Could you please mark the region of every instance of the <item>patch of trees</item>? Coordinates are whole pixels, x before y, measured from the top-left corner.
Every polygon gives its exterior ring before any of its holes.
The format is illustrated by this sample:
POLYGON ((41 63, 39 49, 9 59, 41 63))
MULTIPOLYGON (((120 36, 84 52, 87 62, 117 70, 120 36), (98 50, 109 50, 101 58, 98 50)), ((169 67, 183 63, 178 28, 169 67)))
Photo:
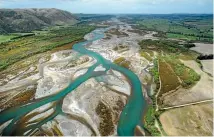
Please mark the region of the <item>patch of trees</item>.
POLYGON ((150 49, 158 51, 162 51, 161 50, 172 53, 181 52, 185 52, 189 49, 183 46, 179 46, 179 43, 177 41, 167 40, 153 40, 149 39, 147 40, 142 40, 139 44, 142 50, 143 49, 150 49))
POLYGON ((155 125, 155 119, 158 119, 160 114, 157 114, 160 112, 155 111, 155 109, 151 104, 148 108, 147 112, 145 116, 145 125, 144 125, 146 129, 150 132, 152 136, 161 136, 161 134, 157 127, 155 125))
MULTIPOLYGON (((183 35, 186 36, 191 36, 203 38, 213 38, 213 36, 211 36, 203 34, 198 35, 200 34, 188 34, 181 32, 168 31, 168 33, 177 34, 183 35)), ((202 32, 201 31, 201 33, 202 33, 202 32)))
POLYGON ((183 45, 184 47, 189 48, 195 47, 195 44, 191 43, 187 43, 183 45))
POLYGON ((166 38, 166 33, 164 32, 159 31, 159 32, 156 33, 158 34, 153 34, 154 37, 157 37, 166 38))
POLYGON ((154 67, 150 69, 150 72, 154 78, 154 80, 157 86, 156 86, 158 89, 160 84, 159 79, 159 73, 158 68, 159 70, 158 65, 158 61, 156 58, 154 61, 154 67))
POLYGON ((114 63, 123 67, 129 69, 130 67, 131 62, 127 60, 123 57, 119 57, 121 58, 116 58, 118 59, 114 60, 114 63))
POLYGON ((95 29, 95 27, 93 26, 83 25, 85 26, 75 26, 57 29, 58 30, 51 30, 49 34, 47 35, 43 35, 33 36, 36 34, 27 34, 20 37, 27 37, 27 38, 10 41, 6 43, 1 43, 0 46, 0 52, 4 53, 4 58, 0 60, 0 70, 2 70, 6 68, 10 65, 18 61, 36 54, 40 53, 45 52, 52 49, 75 41, 79 41, 82 40, 85 35, 95 29), (37 44, 36 46, 32 46, 32 40, 35 44, 35 42, 41 41, 42 44, 37 44), (13 49, 14 50, 18 51, 19 54, 15 53, 13 53, 13 49), (29 50, 23 50, 26 49, 21 47, 25 47, 29 50), (17 45, 15 46, 9 46, 11 45, 17 45), (11 51, 11 53, 7 52, 11 51), (32 36, 32 39, 31 37, 28 36, 32 36), (25 42, 28 41, 30 42, 25 42))
POLYGON ((201 55, 196 58, 200 60, 205 60, 214 59, 213 56, 213 54, 208 54, 210 55, 201 55))
POLYGON ((31 34, 27 34, 18 36, 10 39, 11 40, 13 40, 25 37, 34 36, 36 34, 32 33, 31 34))
POLYGON ((116 46, 112 49, 116 51, 122 49, 127 48, 129 47, 122 45, 118 45, 120 46, 116 46))

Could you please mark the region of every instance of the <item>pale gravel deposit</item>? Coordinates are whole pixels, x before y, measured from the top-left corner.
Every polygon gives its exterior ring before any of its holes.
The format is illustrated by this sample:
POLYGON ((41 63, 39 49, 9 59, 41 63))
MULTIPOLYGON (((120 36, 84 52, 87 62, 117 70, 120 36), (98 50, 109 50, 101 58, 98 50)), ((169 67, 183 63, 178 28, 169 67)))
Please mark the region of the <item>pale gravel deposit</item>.
POLYGON ((201 61, 203 68, 204 71, 212 75, 213 77, 213 62, 214 60, 201 60, 201 61))
MULTIPOLYGON (((129 32, 128 30, 132 30, 132 28, 130 25, 123 23, 116 19, 113 19, 112 22, 116 22, 116 24, 121 24, 119 25, 112 26, 108 29, 117 28, 118 28, 118 31, 123 32, 124 32, 129 35, 128 36, 122 37, 117 37, 116 35, 110 34, 112 38, 108 39, 103 39, 95 41, 89 45, 86 46, 88 49, 96 52, 103 56, 104 58, 113 62, 116 58, 123 57, 132 64, 130 64, 130 69, 136 74, 137 74, 142 83, 146 83, 145 78, 151 77, 149 73, 148 74, 148 70, 145 71, 143 70, 149 66, 152 67, 153 63, 150 62, 144 58, 140 56, 139 51, 140 49, 139 42, 144 39, 158 39, 152 36, 157 33, 148 31, 146 35, 140 35, 136 33, 129 32), (123 45, 128 47, 126 49, 121 51, 117 51, 113 50, 114 47, 119 45, 123 45)), ((148 97, 146 89, 143 89, 144 97, 148 97)), ((89 34, 84 37, 87 39, 91 39, 89 38, 93 35, 89 34)), ((113 87, 118 89, 116 90, 122 90, 121 87, 117 87, 113 87)))
POLYGON ((199 43, 193 43, 197 46, 190 49, 196 51, 199 53, 206 54, 206 55, 213 54, 213 44, 209 44, 199 43))
MULTIPOLYGON (((95 110, 100 100, 101 101, 108 102, 109 106, 112 110, 115 105, 116 107, 116 102, 120 97, 124 98, 124 96, 113 91, 112 91, 99 83, 93 78, 84 83, 72 92, 68 94, 65 98, 63 102, 63 112, 73 115, 81 116, 80 122, 81 120, 82 122, 81 118, 82 119, 88 123, 98 136, 99 134, 100 136, 99 131, 97 131, 100 120, 99 116, 97 115, 95 110)), ((91 134, 86 132, 85 132, 86 135, 91 134)), ((114 134, 116 134, 116 130, 115 129, 114 134)), ((114 113, 112 112, 113 117, 114 117, 114 113)), ((82 130, 87 131, 86 129, 82 129, 82 130)), ((71 129, 73 131, 75 127, 71 129)), ((88 128, 90 127, 86 127, 84 128, 88 128)))
MULTIPOLYGON (((76 71, 83 67, 87 68, 95 63, 94 59, 91 58, 86 56, 79 57, 80 55, 73 51, 62 51, 52 54, 52 57, 49 62, 44 63, 46 64, 41 64, 42 67, 40 67, 40 75, 44 77, 42 79, 38 81, 38 85, 35 97, 38 98, 39 98, 60 92, 61 90, 68 86, 69 82, 70 83, 73 76, 76 71), (64 56, 65 53, 69 53, 69 55, 68 56, 64 56), (88 60, 85 59, 88 58, 88 60)), ((82 75, 78 73, 77 73, 76 75, 82 75)))
MULTIPOLYGON (((100 121, 100 117, 96 114, 95 110, 99 102, 101 101, 108 105, 108 106, 112 111, 112 118, 117 121, 116 113, 113 111, 113 107, 116 106, 116 103, 119 98, 121 98, 125 104, 126 98, 131 92, 130 86, 125 77, 116 71, 109 70, 106 75, 105 75, 90 79, 82 84, 77 88, 66 96, 63 102, 63 112, 67 113, 76 117, 76 115, 81 114, 81 118, 77 118, 81 121, 86 121, 91 127, 82 125, 75 120, 64 118, 55 118, 60 124, 60 128, 65 135, 71 134, 72 135, 89 135, 92 133, 90 129, 94 130, 95 134, 100 135, 99 131, 97 131, 100 121), (64 127, 63 124, 66 120, 66 124, 64 127), (75 124, 75 126, 70 126, 71 124, 75 124), (81 130, 78 129, 81 128, 81 130)), ((131 62, 131 68, 140 78, 144 77, 142 70, 148 66, 149 62, 143 58, 138 54, 139 48, 138 42, 144 38, 152 38, 153 33, 145 35, 146 37, 133 33, 128 32, 127 30, 132 28, 128 25, 119 25, 119 31, 123 31, 129 35, 128 37, 121 37, 119 38, 113 35, 111 39, 109 40, 102 39, 94 42, 86 46, 90 50, 92 50, 99 53, 105 58, 112 61, 119 57, 124 57, 131 62), (128 50, 119 53, 113 50, 113 47, 120 44, 129 46, 128 50)), ((86 67, 78 70, 73 74, 73 79, 85 73, 87 71, 86 67)), ((98 66, 94 71, 106 71, 102 66, 98 66)), ((111 135, 116 135, 116 127, 117 123, 114 123, 114 131, 111 135)), ((91 39, 92 34, 85 35, 85 39, 91 39)), ((144 89, 144 95, 146 92, 144 89)))
MULTIPOLYGON (((63 100, 62 109, 64 115, 59 115, 52 120, 42 126, 42 130, 50 130, 57 122, 59 130, 65 135, 71 135, 75 136, 86 135, 86 136, 94 134, 96 135, 100 135, 99 127, 102 120, 100 116, 96 112, 96 108, 101 101, 110 111, 110 116, 113 122, 114 127, 111 135, 117 135, 117 123, 123 107, 118 105, 118 101, 123 104, 126 104, 127 98, 131 93, 131 86, 125 77, 121 73, 110 69, 106 73, 105 75, 89 79, 67 95, 63 100)), ((1 87, 0 86, 0 91, 4 92, 12 88, 17 88, 24 85, 28 85, 37 84, 35 98, 37 99, 58 93, 68 86, 68 84, 80 76, 85 74, 89 67, 95 64, 96 60, 88 56, 81 55, 72 50, 64 50, 51 54, 50 59, 46 62, 44 58, 40 60, 38 66, 30 68, 28 71, 38 70, 37 73, 21 80, 17 78, 12 81, 10 79, 7 84, 1 87)), ((114 19, 110 22, 115 22, 118 26, 109 27, 111 28, 109 29, 118 27, 119 31, 127 33, 129 35, 122 38, 112 34, 110 39, 102 39, 85 46, 90 50, 94 51, 100 54, 105 58, 111 61, 113 61, 119 57, 123 57, 128 61, 130 61, 130 69, 139 76, 142 83, 146 84, 145 78, 151 77, 146 69, 153 65, 139 54, 140 47, 137 43, 143 39, 157 39, 152 36, 156 32, 149 32, 145 35, 141 35, 127 31, 132 29, 130 25, 120 22, 116 19, 114 19), (126 50, 117 51, 113 50, 114 46, 123 45, 127 46, 126 50)), ((53 103, 36 108, 33 112, 41 112, 41 114, 34 117, 31 121, 46 117, 52 113, 53 108, 46 112, 42 112, 49 108, 53 103)), ((102 66, 98 66, 94 71, 107 71, 102 66)), ((90 33, 84 37, 86 39, 91 39, 93 35, 90 33)), ((147 93, 146 89, 143 89, 144 96, 147 97, 147 93)), ((16 77, 14 75, 8 76, 9 77, 16 77)))

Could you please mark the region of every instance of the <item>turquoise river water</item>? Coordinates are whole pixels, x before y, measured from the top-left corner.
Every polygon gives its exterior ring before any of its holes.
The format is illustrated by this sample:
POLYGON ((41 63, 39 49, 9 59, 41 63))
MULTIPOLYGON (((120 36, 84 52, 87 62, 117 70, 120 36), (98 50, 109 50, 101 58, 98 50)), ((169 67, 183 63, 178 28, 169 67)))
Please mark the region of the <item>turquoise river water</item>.
MULTIPOLYGON (((6 136, 12 135, 13 131, 15 131, 17 127, 17 124, 21 118, 27 114, 35 109, 52 102, 59 102, 69 93, 71 92, 81 84, 91 78, 104 74, 110 69, 117 71, 121 73, 126 77, 130 84, 132 92, 128 99, 127 103, 123 109, 122 113, 121 113, 117 129, 118 136, 134 136, 134 130, 137 125, 141 126, 143 129, 142 118, 146 106, 146 102, 143 95, 142 90, 141 83, 139 79, 136 74, 131 71, 127 69, 114 64, 104 58, 99 54, 90 50, 85 49, 85 45, 86 45, 92 42, 104 38, 104 33, 107 29, 97 29, 91 32, 93 37, 89 40, 75 44, 73 47, 73 49, 81 54, 90 56, 97 60, 96 64, 90 67, 87 72, 76 79, 69 84, 70 85, 58 93, 54 95, 48 96, 35 101, 31 101, 23 105, 14 107, 6 110, 0 113, 0 125, 10 120, 11 120, 10 124, 3 130, 3 135, 8 135, 6 136), (101 64, 106 70, 105 72, 94 72, 94 69, 101 64)), ((62 113, 61 106, 60 102, 55 107, 55 111, 52 115, 38 123, 29 126, 24 130, 29 131, 27 135, 33 132, 34 129, 38 128, 42 125, 51 120, 59 114, 62 113)))

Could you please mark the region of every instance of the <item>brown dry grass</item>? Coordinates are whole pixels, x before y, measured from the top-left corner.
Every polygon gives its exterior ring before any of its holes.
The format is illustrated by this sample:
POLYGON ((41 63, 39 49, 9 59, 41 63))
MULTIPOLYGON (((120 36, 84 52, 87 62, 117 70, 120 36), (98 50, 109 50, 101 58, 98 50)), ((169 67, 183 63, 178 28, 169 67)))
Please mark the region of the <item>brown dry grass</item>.
POLYGON ((185 65, 186 66, 192 69, 198 74, 201 76, 200 80, 193 86, 191 88, 187 89, 181 88, 176 91, 165 96, 164 97, 163 101, 164 105, 169 106, 173 106, 180 105, 188 103, 191 103, 199 101, 208 100, 213 98, 213 78, 209 76, 209 75, 202 71, 200 67, 196 62, 192 60, 193 61, 182 61, 185 65))
POLYGON ((120 57, 116 59, 115 58, 114 63, 123 67, 129 69, 130 67, 131 62, 127 60, 123 57, 120 57))
POLYGON ((175 73, 171 68, 164 60, 160 59, 159 62, 159 72, 161 83, 161 90, 159 94, 159 96, 161 96, 165 93, 170 92, 168 91, 175 90, 180 84, 180 83, 178 79, 178 78, 175 73))
MULTIPOLYGON (((19 105, 23 104, 30 100, 34 98, 36 90, 36 88, 34 88, 29 90, 23 89, 23 90, 22 92, 10 99, 7 103, 2 105, 3 101, 1 104, 0 102, 0 109, 3 110, 19 105)), ((3 98, 5 99, 10 96, 10 95, 3 98)), ((16 91, 19 92, 21 91, 16 91)))
POLYGON ((97 107, 96 108, 96 112, 99 116, 101 120, 101 121, 99 125, 99 130, 101 135, 103 136, 107 136, 112 134, 114 130, 114 126, 113 122, 112 113, 110 109, 102 102, 100 101, 97 107))
POLYGON ((174 109, 172 109, 163 113, 160 117, 160 121, 162 125, 165 132, 170 136, 212 136, 213 134, 213 108, 212 103, 210 103, 208 104, 193 105, 174 109))

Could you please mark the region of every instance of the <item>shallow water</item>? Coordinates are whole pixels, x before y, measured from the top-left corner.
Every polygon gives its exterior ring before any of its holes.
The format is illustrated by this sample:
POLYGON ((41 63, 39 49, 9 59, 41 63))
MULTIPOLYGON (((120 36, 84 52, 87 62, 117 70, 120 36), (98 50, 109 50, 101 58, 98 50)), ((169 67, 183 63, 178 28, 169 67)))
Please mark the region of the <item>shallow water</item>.
MULTIPOLYGON (((123 136, 133 136, 136 125, 142 125, 142 118, 144 110, 146 106, 146 102, 143 95, 142 90, 141 83, 136 74, 131 71, 127 69, 114 64, 104 58, 99 54, 95 52, 86 49, 84 46, 92 42, 104 38, 104 33, 107 29, 98 29, 92 32, 93 37, 89 40, 75 44, 73 47, 74 50, 82 54, 87 55, 96 59, 97 63, 90 67, 87 72, 79 77, 69 84, 69 86, 58 93, 54 95, 48 96, 35 101, 28 102, 27 104, 21 106, 17 106, 6 110, 0 113, 0 123, 2 124, 7 121, 13 119, 11 123, 3 130, 3 135, 11 135, 16 129, 16 125, 20 118, 24 116, 35 109, 52 102, 60 102, 67 94, 71 92, 78 87, 78 86, 92 77, 95 77, 103 74, 110 69, 118 71, 124 75, 128 80, 131 85, 132 91, 127 103, 124 108, 120 116, 117 131, 118 135, 123 136), (106 70, 105 72, 94 72, 94 69, 101 64, 106 70)), ((62 113, 61 108, 63 106, 59 103, 55 107, 55 113, 42 121, 29 127, 33 130, 37 128, 43 124, 51 120, 56 116, 61 113, 62 113)), ((22 129, 27 131, 28 127, 27 129, 22 129)))
MULTIPOLYGON (((124 75, 126 76, 130 83, 132 88, 132 92, 130 98, 129 96, 128 102, 124 108, 120 116, 120 118, 117 129, 118 135, 125 136, 133 136, 134 134, 134 130, 137 124, 142 126, 142 121, 143 111, 146 105, 146 102, 142 93, 142 89, 140 80, 139 79, 136 74, 129 70, 114 64, 107 60, 102 57, 102 56, 95 52, 85 49, 84 44, 79 43, 75 45, 74 45, 73 49, 83 54, 85 54, 95 58, 102 66, 108 70, 108 69, 112 69, 118 71, 124 75)), ((96 31, 92 32, 94 37, 93 40, 93 41, 98 40, 104 37, 104 33, 105 29, 100 29, 100 31, 98 32, 96 31)))

